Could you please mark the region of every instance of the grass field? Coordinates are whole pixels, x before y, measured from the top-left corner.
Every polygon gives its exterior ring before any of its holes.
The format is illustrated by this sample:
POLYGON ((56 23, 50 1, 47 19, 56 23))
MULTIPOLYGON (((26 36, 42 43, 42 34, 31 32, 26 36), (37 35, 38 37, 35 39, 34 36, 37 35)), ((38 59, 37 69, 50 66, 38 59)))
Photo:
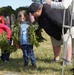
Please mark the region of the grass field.
MULTIPOLYGON (((51 63, 51 61, 52 61, 54 56, 53 55, 52 45, 51 44, 50 38, 43 30, 43 34, 42 32, 43 36, 48 40, 41 43, 40 42, 40 46, 38 48, 34 47, 34 51, 37 63, 37 70, 33 70, 31 66, 31 62, 29 62, 29 66, 25 68, 23 65, 22 51, 19 49, 18 48, 17 52, 12 53, 10 57, 10 61, 8 62, 2 62, 0 59, 0 75, 7 75, 5 74, 10 75, 15 75, 13 74, 20 75, 63 75, 61 74, 62 72, 62 65, 61 64, 62 60, 61 55, 62 57, 62 49, 61 51, 60 58, 60 62, 58 63, 51 63)), ((71 71, 69 70, 73 67, 65 67, 65 75, 73 75, 71 71)))

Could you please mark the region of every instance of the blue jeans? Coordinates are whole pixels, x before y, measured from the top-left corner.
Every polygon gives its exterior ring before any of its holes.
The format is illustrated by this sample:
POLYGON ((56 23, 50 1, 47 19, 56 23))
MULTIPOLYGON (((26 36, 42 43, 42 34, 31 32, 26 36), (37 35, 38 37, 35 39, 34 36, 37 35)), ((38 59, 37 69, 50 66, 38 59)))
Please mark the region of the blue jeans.
POLYGON ((36 60, 34 55, 33 46, 31 45, 21 45, 21 48, 23 53, 24 65, 28 65, 28 57, 29 55, 32 65, 35 65, 36 64, 36 60))

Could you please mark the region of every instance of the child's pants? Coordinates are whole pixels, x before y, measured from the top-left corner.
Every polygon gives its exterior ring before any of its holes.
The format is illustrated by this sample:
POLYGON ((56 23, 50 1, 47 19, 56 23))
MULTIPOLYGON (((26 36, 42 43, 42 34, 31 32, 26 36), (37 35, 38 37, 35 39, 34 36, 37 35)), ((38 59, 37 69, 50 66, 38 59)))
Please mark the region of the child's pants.
POLYGON ((35 56, 34 55, 33 46, 31 45, 21 45, 21 48, 23 53, 24 65, 28 65, 28 57, 29 55, 32 65, 35 65, 36 63, 35 56))
MULTIPOLYGON (((1 57, 2 61, 6 61, 4 60, 9 61, 10 52, 9 52, 6 50, 3 51, 5 52, 1 54, 1 57)), ((11 44, 11 42, 12 41, 8 40, 8 43, 11 44)))
MULTIPOLYGON (((5 60, 9 61, 9 59, 10 53, 8 52, 6 53, 2 53, 1 57, 2 61, 6 61, 5 60)), ((4 52, 7 51, 6 49, 4 52)))

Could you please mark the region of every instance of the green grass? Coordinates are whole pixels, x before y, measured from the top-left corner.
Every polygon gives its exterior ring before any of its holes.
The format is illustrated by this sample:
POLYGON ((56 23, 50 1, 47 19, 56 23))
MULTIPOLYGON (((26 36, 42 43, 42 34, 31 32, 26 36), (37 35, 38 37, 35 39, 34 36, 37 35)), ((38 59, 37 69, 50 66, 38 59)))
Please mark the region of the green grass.
MULTIPOLYGON (((60 62, 58 63, 51 63, 51 61, 52 61, 54 57, 51 43, 50 38, 43 30, 43 36, 48 40, 41 43, 40 42, 40 46, 38 48, 34 47, 34 51, 37 63, 37 67, 38 69, 37 70, 33 70, 31 66, 31 62, 29 62, 29 66, 25 68, 23 65, 23 62, 22 53, 21 49, 18 49, 17 52, 12 53, 10 57, 10 61, 8 62, 2 62, 0 59, 0 75, 9 74, 25 75, 63 75, 61 74, 62 72, 62 65, 61 64, 62 60, 61 55, 63 54, 60 54, 60 62)), ((65 75, 73 75, 71 71, 69 70, 73 67, 66 67, 65 70, 65 75)))

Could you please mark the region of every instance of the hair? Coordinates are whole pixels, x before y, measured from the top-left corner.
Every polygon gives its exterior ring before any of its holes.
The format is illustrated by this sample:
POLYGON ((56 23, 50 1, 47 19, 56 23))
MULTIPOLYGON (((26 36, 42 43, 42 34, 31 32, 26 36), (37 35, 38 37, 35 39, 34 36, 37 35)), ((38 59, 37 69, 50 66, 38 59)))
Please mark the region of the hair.
POLYGON ((32 3, 29 8, 29 12, 32 13, 32 14, 38 10, 39 10, 44 6, 40 3, 32 3))
POLYGON ((25 19, 26 17, 26 21, 29 22, 30 20, 28 15, 25 10, 22 10, 18 12, 18 22, 21 23, 20 19, 23 15, 25 19))

